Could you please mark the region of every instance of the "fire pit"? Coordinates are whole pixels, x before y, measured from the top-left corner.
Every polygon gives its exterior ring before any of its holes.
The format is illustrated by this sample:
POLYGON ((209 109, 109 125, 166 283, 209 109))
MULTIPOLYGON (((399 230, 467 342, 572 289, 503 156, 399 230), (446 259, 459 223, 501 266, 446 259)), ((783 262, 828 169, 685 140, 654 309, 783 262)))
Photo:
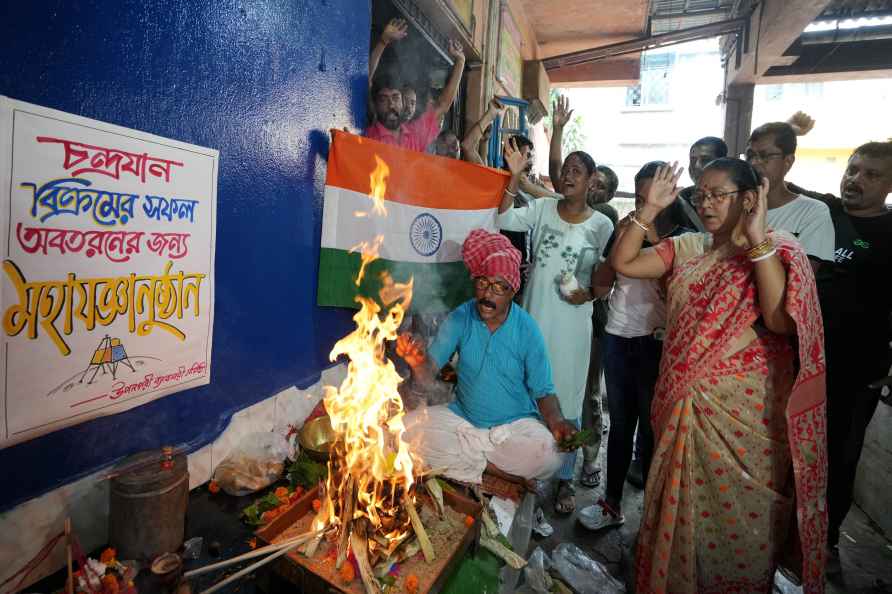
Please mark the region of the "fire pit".
MULTIPOLYGON (((455 492, 443 491, 448 516, 446 521, 438 520, 435 505, 428 497, 418 497, 422 504, 421 516, 426 523, 431 542, 437 554, 437 559, 431 563, 426 562, 421 551, 399 563, 399 571, 394 577, 397 587, 394 591, 405 592, 405 580, 411 575, 417 576, 419 581, 417 593, 422 594, 439 592, 478 536, 481 508, 480 504, 455 492), (469 527, 465 521, 466 516, 474 518, 474 523, 469 527)), ((299 587, 306 594, 329 594, 332 590, 345 593, 360 594, 366 592, 360 578, 346 584, 336 566, 336 539, 323 539, 312 559, 297 550, 277 561, 272 569, 281 577, 299 587)), ((266 543, 276 543, 311 530, 314 513, 311 502, 318 497, 318 490, 314 489, 293 505, 291 509, 257 532, 258 538, 266 543)))

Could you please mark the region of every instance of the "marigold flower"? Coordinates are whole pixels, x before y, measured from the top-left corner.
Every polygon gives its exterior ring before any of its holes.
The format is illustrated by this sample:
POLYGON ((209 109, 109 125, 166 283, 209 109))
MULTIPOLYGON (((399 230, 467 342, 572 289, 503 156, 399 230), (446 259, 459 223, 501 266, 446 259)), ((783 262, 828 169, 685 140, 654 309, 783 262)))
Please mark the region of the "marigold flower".
POLYGON ((341 568, 339 572, 341 577, 344 581, 348 583, 352 582, 355 578, 355 571, 353 565, 350 563, 345 563, 341 568))
POLYGON ((113 548, 107 548, 100 554, 100 562, 106 565, 113 564, 116 558, 116 550, 113 548))
POLYGON ((120 587, 117 578, 113 575, 105 575, 101 580, 103 594, 118 594, 120 587))
POLYGON ((417 594, 419 586, 419 580, 416 574, 411 574, 407 576, 404 585, 404 587, 406 594, 417 594))
POLYGON ((220 487, 216 480, 211 480, 208 486, 208 489, 211 494, 215 494, 219 493, 220 489, 220 487))

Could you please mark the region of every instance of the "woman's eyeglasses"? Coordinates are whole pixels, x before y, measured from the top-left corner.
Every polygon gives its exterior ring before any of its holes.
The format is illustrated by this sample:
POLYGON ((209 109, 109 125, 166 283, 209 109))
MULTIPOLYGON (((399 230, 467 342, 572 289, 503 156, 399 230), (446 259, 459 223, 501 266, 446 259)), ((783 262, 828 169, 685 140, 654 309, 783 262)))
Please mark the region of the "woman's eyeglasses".
POLYGON ((497 296, 502 296, 509 292, 511 288, 505 283, 501 281, 490 281, 485 277, 476 277, 474 280, 474 284, 476 289, 483 293, 491 289, 492 293, 497 296))
POLYGON ((737 194, 740 190, 716 193, 706 192, 698 190, 692 194, 691 199, 692 204, 696 207, 703 206, 708 201, 713 204, 719 204, 724 202, 727 196, 737 194))

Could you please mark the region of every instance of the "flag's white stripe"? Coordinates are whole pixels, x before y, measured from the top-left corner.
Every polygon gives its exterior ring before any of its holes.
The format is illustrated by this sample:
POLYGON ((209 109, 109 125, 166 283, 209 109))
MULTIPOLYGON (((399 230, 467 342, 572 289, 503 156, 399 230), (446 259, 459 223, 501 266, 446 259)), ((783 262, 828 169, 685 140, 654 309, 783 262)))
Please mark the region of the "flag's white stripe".
POLYGON ((492 231, 496 229, 497 208, 482 210, 462 210, 427 208, 386 201, 387 216, 374 215, 370 198, 365 194, 333 186, 325 186, 323 221, 321 244, 323 248, 350 250, 362 242, 372 243, 377 235, 384 235, 384 240, 379 254, 381 258, 398 261, 423 263, 452 262, 461 260, 461 246, 468 233, 474 228, 483 228, 492 231), (433 240, 426 241, 417 234, 427 228, 436 228, 438 223, 441 234, 438 248, 430 255, 423 255, 436 245, 433 240), (432 218, 422 217, 416 227, 415 248, 409 231, 418 217, 425 214, 432 218), (363 217, 356 217, 357 212, 368 213, 363 217))

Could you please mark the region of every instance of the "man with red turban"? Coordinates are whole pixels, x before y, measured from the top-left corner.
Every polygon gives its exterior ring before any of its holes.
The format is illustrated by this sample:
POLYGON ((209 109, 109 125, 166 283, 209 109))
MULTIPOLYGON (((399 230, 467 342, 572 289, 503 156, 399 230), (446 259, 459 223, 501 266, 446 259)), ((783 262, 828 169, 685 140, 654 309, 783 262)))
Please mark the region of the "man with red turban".
POLYGON ((562 463, 557 443, 576 433, 576 428, 563 418, 552 383, 550 364, 542 335, 534 319, 512 300, 520 284, 520 253, 504 235, 477 229, 470 233, 463 245, 462 256, 474 283, 475 297, 452 311, 440 327, 428 350, 415 337, 405 334, 398 339, 397 352, 412 368, 414 381, 421 386, 428 385, 438 370, 458 352, 456 399, 450 405, 433 406, 410 413, 406 418, 407 438, 430 467, 447 467, 446 476, 463 482, 480 483, 484 471, 512 480, 547 479, 562 463))

